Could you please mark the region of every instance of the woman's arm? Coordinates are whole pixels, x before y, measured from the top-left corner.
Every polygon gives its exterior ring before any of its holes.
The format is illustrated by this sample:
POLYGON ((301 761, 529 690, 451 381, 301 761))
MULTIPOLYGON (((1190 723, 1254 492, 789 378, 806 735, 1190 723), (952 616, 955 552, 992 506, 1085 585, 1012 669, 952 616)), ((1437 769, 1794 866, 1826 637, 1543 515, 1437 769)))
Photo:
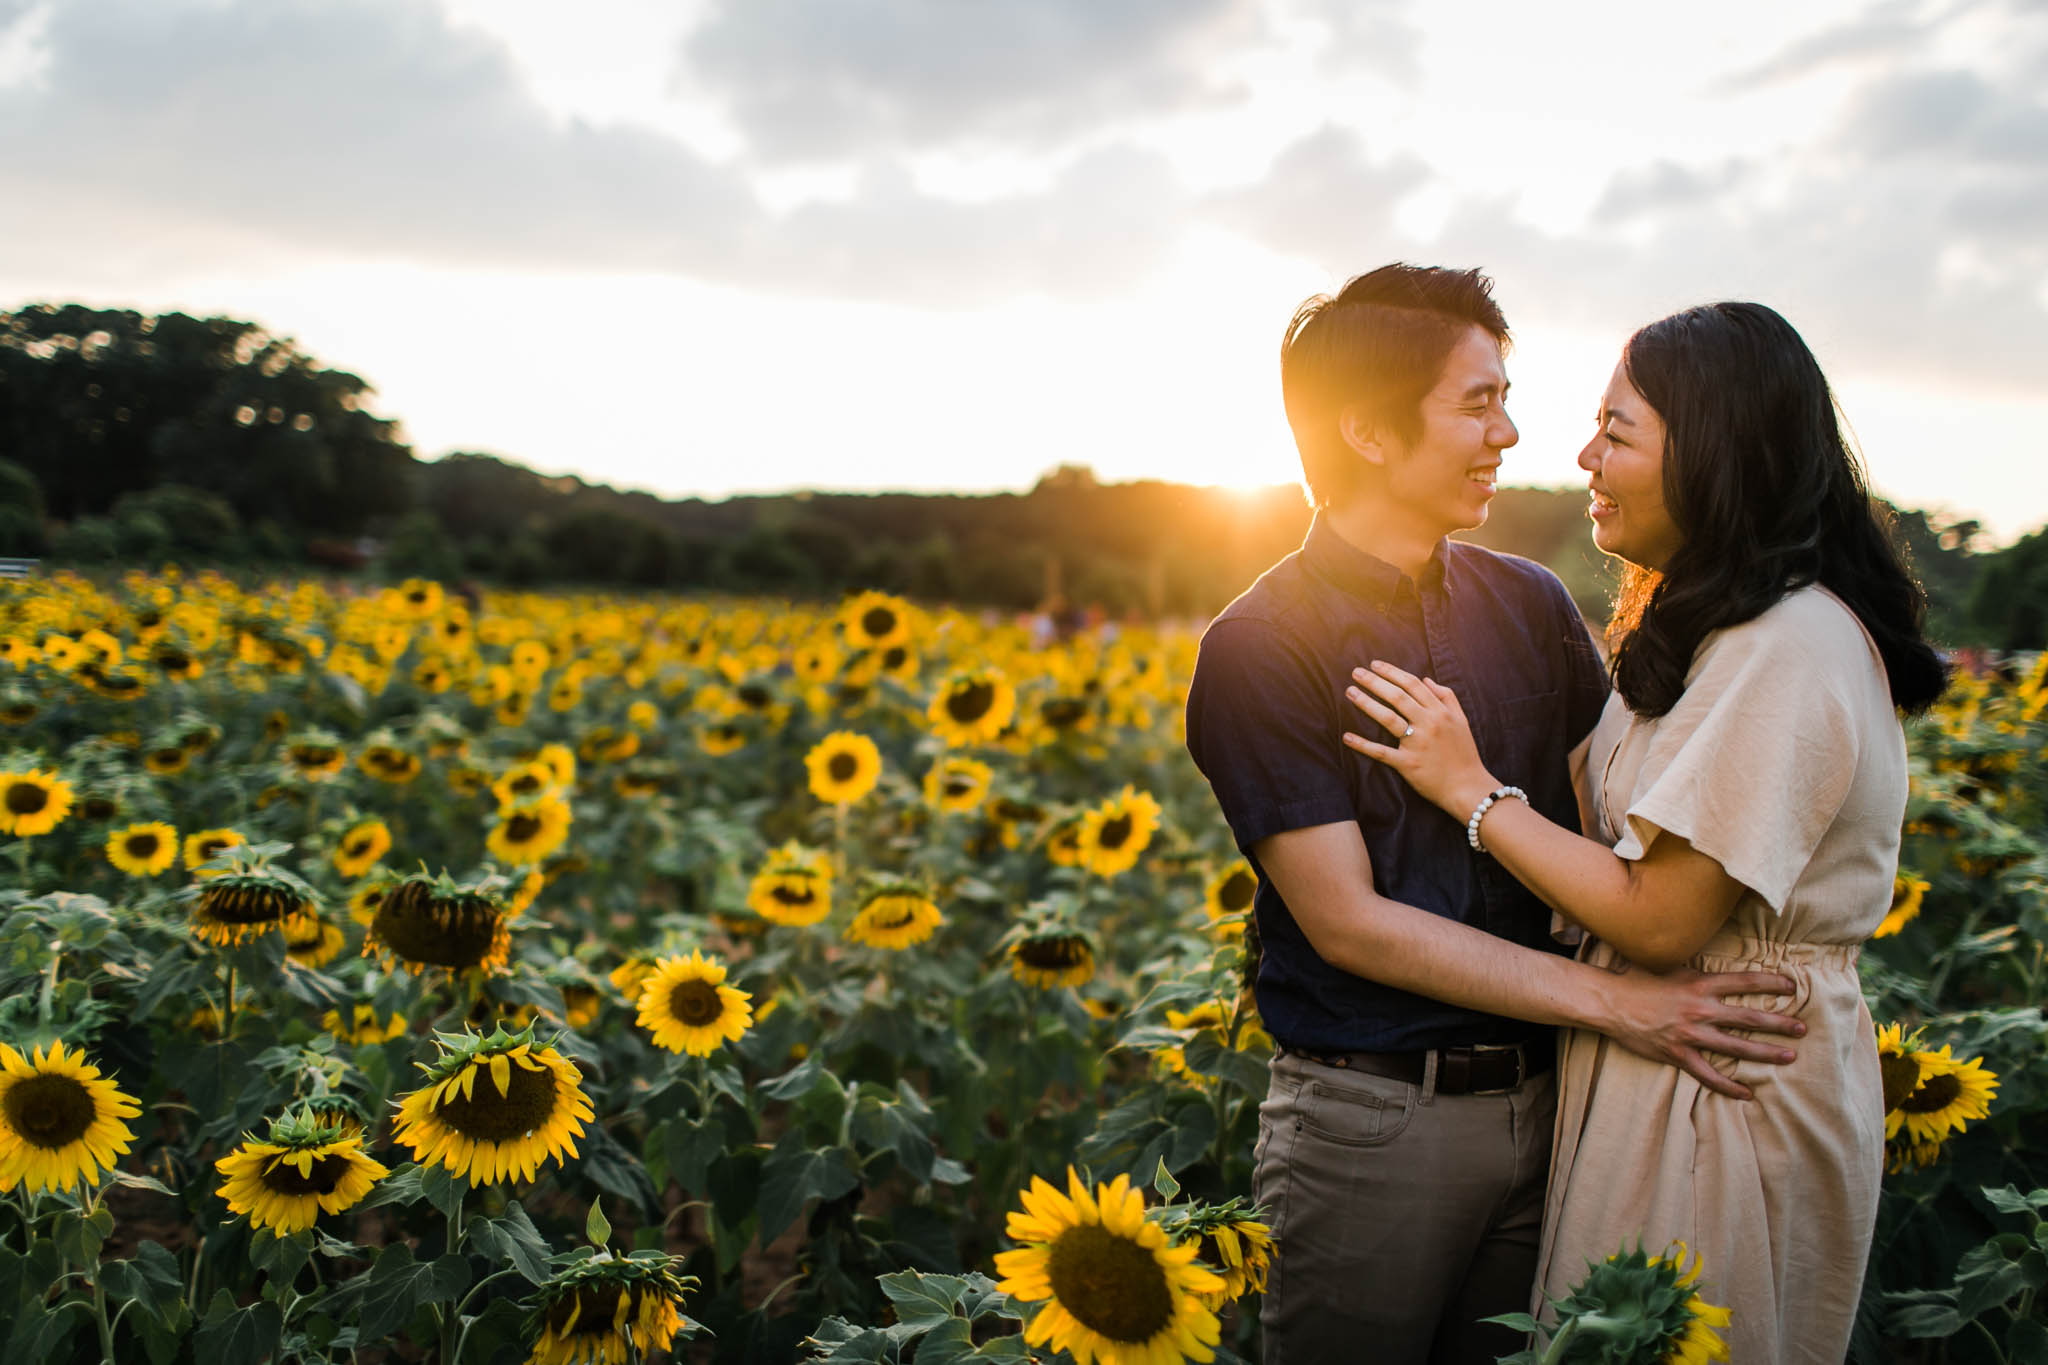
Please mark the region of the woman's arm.
MULTIPOLYGON (((1555 825, 1522 800, 1496 801, 1483 818, 1480 835, 1488 852, 1541 899, 1642 966, 1661 971, 1685 962, 1718 933, 1746 889, 1717 863, 1677 834, 1662 832, 1640 860, 1623 860, 1602 844, 1555 825)), ((1501 783, 1483 766, 1458 700, 1449 689, 1376 660, 1371 669, 1354 670, 1358 684, 1347 693, 1356 706, 1399 738, 1397 746, 1380 745, 1349 732, 1344 737, 1347 745, 1392 767, 1421 794, 1462 823, 1501 783)))

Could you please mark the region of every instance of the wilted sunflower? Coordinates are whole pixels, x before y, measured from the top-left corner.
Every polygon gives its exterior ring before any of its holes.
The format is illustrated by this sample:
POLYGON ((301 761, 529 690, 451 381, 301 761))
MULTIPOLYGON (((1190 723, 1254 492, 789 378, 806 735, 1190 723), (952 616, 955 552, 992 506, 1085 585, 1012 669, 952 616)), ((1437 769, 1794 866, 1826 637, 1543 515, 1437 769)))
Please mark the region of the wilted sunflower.
POLYGON ((193 832, 185 837, 183 847, 183 861, 186 868, 204 876, 219 876, 219 870, 201 871, 202 867, 230 849, 247 843, 245 837, 233 829, 224 827, 193 832))
POLYGON ((1929 888, 1928 882, 1908 872, 1900 872, 1895 876, 1893 894, 1890 909, 1880 924, 1872 933, 1873 937, 1880 938, 1894 935, 1919 914, 1925 894, 1929 888))
POLYGON ((706 1057, 727 1041, 737 1041, 752 1026, 751 994, 726 985, 727 966, 695 950, 687 957, 668 957, 656 961, 641 983, 637 997, 638 1023, 651 1032, 654 1043, 668 1050, 706 1057))
POLYGON ((1233 1217, 1205 1229, 1200 1242, 1201 1260, 1219 1273, 1223 1282, 1222 1290, 1204 1296, 1204 1303, 1214 1311, 1248 1292, 1265 1293, 1273 1246, 1271 1230, 1266 1223, 1254 1217, 1233 1217))
POLYGON ((219 1191, 232 1213, 247 1216, 253 1227, 270 1227, 278 1237, 287 1237, 312 1227, 321 1213, 337 1214, 355 1206, 389 1170, 362 1151, 362 1134, 323 1122, 310 1112, 274 1120, 264 1142, 246 1134, 244 1143, 214 1164, 224 1178, 219 1191))
POLYGON ((12 726, 23 725, 34 719, 41 709, 41 705, 34 697, 24 693, 11 693, 0 699, 0 723, 12 726))
POLYGON ((67 1189, 81 1182, 96 1183, 101 1169, 112 1170, 119 1154, 127 1152, 135 1136, 122 1120, 139 1116, 140 1106, 88 1061, 82 1050, 67 1050, 61 1041, 27 1056, 0 1042, 0 1193, 23 1183, 31 1191, 67 1189))
POLYGON ((866 898, 846 931, 846 938, 872 947, 888 950, 901 950, 928 940, 944 921, 944 915, 922 888, 907 884, 892 884, 878 889, 866 898))
POLYGON ((363 876, 391 848, 392 840, 388 826, 380 819, 373 818, 360 821, 347 830, 336 844, 331 855, 332 864, 343 877, 352 880, 363 876))
POLYGON ((66 818, 73 800, 72 788, 54 773, 34 769, 22 771, 0 771, 0 834, 29 837, 48 833, 66 818))
POLYGON ((341 772, 346 762, 346 751, 338 741, 323 732, 310 731, 300 733, 287 740, 284 751, 284 761, 294 774, 306 781, 329 780, 341 772))
POLYGON ((492 857, 506 863, 522 866, 541 862, 562 846, 567 839, 572 819, 570 806, 566 800, 551 797, 531 805, 512 807, 501 811, 486 837, 486 846, 492 857))
POLYGON ((284 930, 287 960, 301 967, 317 969, 326 965, 339 955, 346 941, 343 930, 320 915, 306 915, 284 930))
POLYGON ((122 872, 138 877, 158 875, 171 867, 179 852, 179 839, 175 828, 164 822, 145 822, 130 825, 111 834, 104 845, 110 863, 122 872))
POLYGON ((1213 1360, 1221 1325, 1202 1299, 1223 1289, 1224 1279, 1196 1262, 1197 1243, 1170 1245, 1164 1229, 1146 1219, 1142 1197, 1125 1175, 1090 1192, 1070 1166, 1065 1195, 1038 1176, 1020 1196, 1024 1209, 1009 1214, 1005 1232, 1021 1246, 995 1256, 1000 1290, 1026 1302, 1044 1302, 1025 1330, 1026 1341, 1106 1365, 1157 1365, 1180 1358, 1204 1362, 1213 1360))
POLYGON ((778 925, 802 927, 822 921, 830 912, 832 871, 829 855, 790 843, 770 853, 767 863, 752 879, 746 904, 762 918, 778 925))
POLYGON ((510 951, 509 913, 487 884, 458 884, 444 876, 434 878, 418 872, 388 885, 372 916, 363 951, 416 975, 434 967, 454 975, 487 976, 505 967, 510 951))
POLYGON ((1081 862, 1091 873, 1105 878, 1114 877, 1134 866, 1159 826, 1160 806, 1151 796, 1127 785, 1121 793, 1083 815, 1077 839, 1081 862))
POLYGON ((540 1292, 540 1301, 526 1328, 536 1338, 527 1365, 622 1365, 629 1360, 642 1360, 670 1347, 677 1335, 693 1336, 698 1326, 680 1313, 683 1296, 698 1281, 678 1273, 682 1259, 645 1251, 622 1259, 602 1253, 566 1266, 540 1292))
POLYGON ((1084 935, 1073 933, 1046 933, 1020 939, 1010 948, 1011 974, 1023 983, 1047 990, 1085 984, 1094 974, 1095 960, 1091 945, 1084 935))
POLYGON ((879 592, 868 590, 849 600, 840 608, 839 621, 848 645, 854 649, 879 650, 908 641, 910 633, 910 609, 904 600, 879 592))
POLYGON ((882 764, 878 748, 869 737, 850 731, 838 731, 829 734, 807 753, 805 760, 809 775, 809 789, 818 800, 831 804, 849 804, 860 800, 873 790, 880 776, 882 764))
POLYGON ((955 756, 940 758, 927 773, 924 782, 924 795, 927 803, 941 812, 955 814, 973 812, 987 796, 994 775, 989 765, 970 758, 955 756))
POLYGON ((501 1181, 516 1175, 530 1180, 545 1161, 577 1156, 574 1141, 594 1112, 581 1087, 578 1069, 552 1047, 534 1047, 531 1028, 508 1034, 501 1027, 487 1036, 435 1034, 442 1056, 437 1062, 419 1064, 429 1077, 425 1086, 401 1098, 393 1139, 412 1149, 418 1162, 438 1164, 474 1185, 501 1181))
POLYGON ((993 742, 1014 717, 1016 702, 1015 689, 1000 671, 991 667, 955 672, 942 683, 928 707, 927 717, 933 731, 952 748, 993 742))
POLYGON ((310 887, 295 876, 274 868, 224 872, 190 888, 192 903, 190 923, 193 932, 209 942, 223 947, 278 930, 303 931, 304 921, 317 913, 317 901, 310 887))
POLYGON ((407 784, 414 780, 423 768, 419 756, 401 747, 387 743, 372 743, 363 749, 357 759, 357 766, 364 773, 380 781, 395 785, 407 784))
POLYGON ((376 1044, 401 1036, 408 1029, 408 1021, 402 1013, 394 1012, 386 1019, 380 1019, 373 1003, 359 1002, 352 1006, 346 1023, 338 1010, 326 1010, 321 1017, 321 1025, 337 1038, 352 1045, 376 1044))

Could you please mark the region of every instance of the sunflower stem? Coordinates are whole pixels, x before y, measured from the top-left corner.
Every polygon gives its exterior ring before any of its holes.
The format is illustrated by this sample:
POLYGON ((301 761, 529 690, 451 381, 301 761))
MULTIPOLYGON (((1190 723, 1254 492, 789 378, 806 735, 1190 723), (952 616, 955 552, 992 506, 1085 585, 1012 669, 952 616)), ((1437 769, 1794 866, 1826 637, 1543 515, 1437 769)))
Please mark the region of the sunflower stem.
POLYGON ((52 942, 52 957, 44 979, 38 1002, 38 1022, 47 1026, 52 1016, 55 990, 58 981, 63 944, 61 938, 52 942))
POLYGON ((225 1003, 222 1028, 222 1041, 231 1041, 234 1025, 236 986, 236 966, 231 958, 227 964, 225 983, 225 1003))
POLYGON ((114 1351, 112 1325, 109 1320, 106 1308, 106 1296, 103 1276, 96 1269, 93 1279, 93 1289, 92 1310, 105 1365, 119 1365, 114 1351))
POLYGON ((1564 1324, 1560 1331, 1549 1343, 1537 1365, 1556 1365, 1564 1360, 1564 1349, 1580 1329, 1582 1319, 1574 1318, 1564 1324))

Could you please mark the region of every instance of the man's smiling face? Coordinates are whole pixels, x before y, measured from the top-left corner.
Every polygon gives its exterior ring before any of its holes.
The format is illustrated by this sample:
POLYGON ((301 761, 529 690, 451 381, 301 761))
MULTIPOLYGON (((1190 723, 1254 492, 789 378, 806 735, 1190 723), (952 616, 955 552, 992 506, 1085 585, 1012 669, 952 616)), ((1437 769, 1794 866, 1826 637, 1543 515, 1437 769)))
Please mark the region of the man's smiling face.
POLYGON ((1384 436, 1387 500, 1415 520, 1416 527, 1437 536, 1482 525, 1487 516, 1503 451, 1518 442, 1518 431, 1504 409, 1509 386, 1498 341, 1484 328, 1474 325, 1451 351, 1435 384, 1420 403, 1420 432, 1412 444, 1390 434, 1384 436))

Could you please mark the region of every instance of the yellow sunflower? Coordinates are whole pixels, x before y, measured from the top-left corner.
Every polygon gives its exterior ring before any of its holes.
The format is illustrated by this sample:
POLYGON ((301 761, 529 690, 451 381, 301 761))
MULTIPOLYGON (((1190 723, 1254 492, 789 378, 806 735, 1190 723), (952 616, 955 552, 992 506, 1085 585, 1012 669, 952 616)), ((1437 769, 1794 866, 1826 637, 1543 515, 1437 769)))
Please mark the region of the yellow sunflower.
POLYGON ((642 985, 654 969, 655 958, 634 955, 608 973, 608 980, 629 1001, 637 1001, 642 985))
MULTIPOLYGON (((1202 1002, 1189 1012, 1169 1008, 1165 1015, 1167 1027, 1179 1030, 1195 1030, 1213 1033, 1222 1042, 1227 1019, 1222 1002, 1211 1000, 1202 1002)), ((1205 1078, 1189 1070, 1185 1062, 1183 1046, 1170 1046, 1159 1050, 1156 1055, 1170 1073, 1201 1084, 1205 1078)))
POLYGON ((191 751, 177 745, 158 745, 147 750, 143 755, 143 767, 152 774, 159 776, 174 776, 185 771, 191 759, 191 751))
POLYGON ((1214 1311, 1248 1292, 1265 1293, 1274 1242, 1270 1228, 1262 1221, 1251 1218, 1233 1218, 1205 1229, 1200 1244, 1202 1261, 1221 1274, 1223 1289, 1204 1296, 1203 1302, 1214 1311))
POLYGON ((1880 924, 1872 933, 1872 937, 1881 938, 1897 934, 1906 924, 1919 915, 1924 897, 1930 883, 1906 871, 1895 876, 1893 895, 1890 909, 1880 924))
POLYGON ((374 743, 365 747, 357 757, 358 770, 380 781, 395 785, 404 785, 414 780, 422 770, 422 763, 418 755, 392 744, 374 743))
POLYGON ((1058 867, 1077 867, 1082 865, 1082 850, 1080 839, 1083 817, 1077 816, 1062 820, 1046 834, 1045 851, 1050 861, 1058 867))
POLYGON ((46 834, 62 822, 70 810, 73 798, 72 788, 54 773, 37 769, 21 771, 0 771, 0 833, 23 837, 46 834))
POLYGON ((930 703, 926 715, 933 731, 952 748, 993 742, 1013 719, 1016 705, 1015 689, 1000 671, 991 667, 955 672, 943 682, 930 703))
POLYGON ((552 1047, 535 1047, 530 1029, 511 1034, 499 1029, 487 1036, 469 1034, 451 1044, 438 1034, 435 1041, 444 1054, 435 1064, 420 1063, 428 1083, 400 1099, 393 1140, 410 1148, 421 1164, 435 1163, 474 1185, 498 1182, 517 1176, 530 1181, 544 1162, 578 1155, 573 1139, 582 1134, 594 1111, 582 1089, 578 1069, 552 1047))
POLYGON ((303 921, 316 913, 317 905, 310 888, 297 878, 270 868, 261 871, 225 872, 195 886, 189 926, 203 940, 224 947, 278 930, 303 930, 303 921))
POLYGON ((655 1043, 669 1051, 707 1057, 725 1042, 738 1040, 752 1024, 751 993, 725 985, 727 966, 695 950, 687 957, 674 956, 657 960, 643 980, 637 997, 638 1023, 649 1030, 655 1043))
POLYGON ((561 784, 555 769, 547 763, 531 761, 513 766, 490 785, 502 809, 535 802, 559 795, 561 784))
POLYGON ((171 867, 179 852, 179 839, 175 828, 164 822, 145 822, 130 825, 110 835, 105 844, 105 851, 110 863, 121 871, 135 877, 156 876, 171 867))
POLYGON ((182 856, 185 867, 203 876, 218 875, 218 870, 208 871, 202 870, 204 864, 211 862, 229 849, 246 844, 244 836, 230 827, 197 831, 185 836, 182 856))
POLYGON ((362 952, 418 975, 433 967, 457 976, 486 977, 504 968, 510 956, 509 914, 501 901, 482 886, 462 885, 416 873, 389 885, 375 908, 362 952))
POLYGON ((345 936, 341 928, 317 914, 304 916, 283 931, 287 960, 301 967, 317 969, 326 965, 338 956, 345 944, 345 936))
POLYGON ((372 818, 360 821, 345 832, 332 851, 331 862, 342 877, 352 880, 363 876, 393 846, 389 827, 380 819, 372 818))
POLYGON ((1024 1208, 1008 1215, 1006 1235, 1023 1245, 995 1256, 1000 1290, 1028 1303, 1044 1302, 1025 1330, 1026 1342, 1069 1352, 1077 1361, 1116 1365, 1159 1365, 1179 1359, 1210 1362, 1221 1334, 1218 1320, 1202 1299, 1223 1289, 1224 1279, 1196 1262, 1198 1244, 1170 1245, 1165 1230, 1145 1218, 1143 1199, 1124 1176, 1091 1192, 1070 1167, 1065 1195, 1038 1176, 1020 1196, 1024 1208))
POLYGON ((287 743, 284 756, 286 765, 299 777, 308 781, 320 781, 330 779, 341 772, 346 762, 346 752, 340 744, 324 734, 310 732, 295 737, 287 743))
POLYGON ((676 1272, 681 1259, 640 1253, 630 1258, 612 1258, 602 1253, 564 1268, 541 1292, 541 1305, 533 1320, 540 1329, 526 1365, 622 1365, 625 1361, 650 1359, 654 1353, 669 1349, 678 1333, 693 1335, 697 1326, 678 1311, 686 1290, 697 1282, 676 1272))
POLYGON ((1127 785, 1121 793, 1084 814, 1077 837, 1081 863, 1090 873, 1106 878, 1114 877, 1134 866, 1159 826, 1161 807, 1151 796, 1127 785))
POLYGON ((888 950, 901 950, 928 940, 945 921, 943 913, 922 889, 910 885, 890 885, 880 889, 865 900, 846 931, 847 938, 871 947, 888 950))
POLYGON ((1010 950, 1012 976, 1025 984, 1048 990, 1085 984, 1095 973, 1095 960, 1091 945, 1085 936, 1071 933, 1051 933, 1020 939, 1010 950))
POLYGON ((571 1028, 580 1030, 588 1028, 598 1017, 602 1003, 601 993, 595 988, 584 984, 568 983, 559 987, 562 999, 562 1018, 571 1028))
POLYGON ((390 889, 391 882, 384 876, 373 876, 360 884, 350 895, 347 906, 351 919, 358 924, 367 927, 374 921, 376 912, 390 889))
POLYGON ((881 650, 907 641, 910 634, 910 608, 904 600, 879 592, 869 590, 847 601, 839 611, 839 621, 847 643, 855 649, 881 650))
POLYGON ((927 804, 942 812, 951 814, 970 813, 979 807, 988 794, 993 778, 993 772, 989 765, 970 758, 956 756, 942 758, 927 772, 924 782, 924 796, 927 804))
POLYGON ((697 734, 698 745, 704 752, 714 757, 721 757, 737 751, 747 744, 748 736, 743 728, 728 722, 706 724, 697 734))
POLYGON ((1250 912, 1257 888, 1257 879, 1248 862, 1241 858, 1226 867, 1210 880, 1205 891, 1205 911, 1212 925, 1218 927, 1218 932, 1242 933, 1242 917, 1250 912), (1232 917, 1239 917, 1233 922, 1226 924, 1232 917))
POLYGON ((809 775, 809 789, 818 800, 831 804, 850 804, 864 797, 875 787, 881 772, 881 759, 876 744, 866 736, 850 731, 838 731, 828 735, 809 751, 805 759, 809 775))
MULTIPOLYGON (((1733 1318, 1730 1309, 1706 1304, 1698 1292, 1693 1291, 1684 1300, 1683 1307, 1688 1316, 1683 1331, 1667 1341, 1663 1365, 1707 1365, 1711 1361, 1729 1361, 1729 1349, 1714 1329, 1728 1326, 1733 1318)), ((1647 1263, 1653 1268, 1666 1264, 1676 1273, 1688 1257, 1688 1249, 1684 1242, 1674 1242, 1663 1257, 1651 1257, 1647 1263)), ((1678 1289, 1687 1290, 1699 1279, 1702 1263, 1695 1258, 1690 1269, 1677 1274, 1674 1284, 1678 1289)))
POLYGON ((269 1227, 281 1238, 312 1228, 321 1212, 335 1214, 354 1207, 389 1170, 362 1151, 362 1135, 314 1121, 309 1114, 273 1124, 268 1142, 250 1137, 215 1164, 223 1179, 219 1190, 231 1213, 247 1216, 253 1227, 269 1227))
POLYGON ((832 870, 830 857, 821 851, 808 850, 792 842, 771 853, 763 869, 752 878, 746 904, 762 918, 776 924, 794 927, 810 926, 824 919, 830 913, 832 870))
POLYGON ((122 1120, 139 1116, 140 1106, 88 1061, 82 1050, 67 1050, 61 1041, 27 1056, 0 1042, 0 1193, 24 1183, 29 1191, 67 1189, 81 1182, 96 1183, 101 1169, 112 1171, 118 1155, 128 1151, 135 1135, 122 1120))
POLYGON ((1984 1068, 1980 1057, 1961 1062, 1952 1057, 1949 1044, 1934 1052, 1914 1051, 1908 1057, 1918 1070, 1917 1084, 1893 1109, 1888 1102, 1887 1136, 1896 1136, 1903 1127, 1906 1141, 1919 1144, 1938 1144, 1952 1132, 1961 1132, 1968 1122, 1986 1117, 1999 1083, 1997 1074, 1984 1068))
POLYGON ((387 1019, 380 1019, 373 1004, 360 1002, 353 1005, 346 1021, 338 1010, 326 1010, 321 1017, 321 1026, 339 1039, 352 1045, 377 1044, 404 1035, 409 1026, 405 1015, 394 1011, 387 1019))
POLYGON ((546 799, 535 804, 510 808, 501 812, 486 837, 486 846, 492 857, 506 863, 522 866, 542 862, 567 840, 572 818, 569 803, 560 799, 546 799))

